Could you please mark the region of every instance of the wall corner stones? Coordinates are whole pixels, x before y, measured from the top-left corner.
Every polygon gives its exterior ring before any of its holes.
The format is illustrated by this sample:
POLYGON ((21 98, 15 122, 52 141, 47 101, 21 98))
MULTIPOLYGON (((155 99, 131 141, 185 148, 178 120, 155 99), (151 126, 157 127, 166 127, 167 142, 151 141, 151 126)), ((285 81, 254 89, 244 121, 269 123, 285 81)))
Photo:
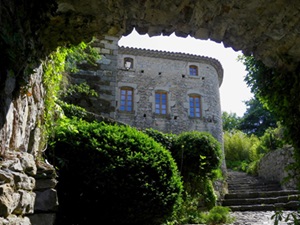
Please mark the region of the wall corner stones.
POLYGON ((46 224, 52 225, 53 223, 40 222, 47 219, 44 218, 55 218, 55 213, 58 206, 58 201, 55 188, 56 184, 56 173, 54 167, 44 162, 36 162, 32 156, 25 152, 10 151, 6 153, 10 157, 1 162, 0 177, 0 224, 20 224, 25 225, 29 224, 36 225, 46 224), (32 220, 36 222, 30 222, 32 220))

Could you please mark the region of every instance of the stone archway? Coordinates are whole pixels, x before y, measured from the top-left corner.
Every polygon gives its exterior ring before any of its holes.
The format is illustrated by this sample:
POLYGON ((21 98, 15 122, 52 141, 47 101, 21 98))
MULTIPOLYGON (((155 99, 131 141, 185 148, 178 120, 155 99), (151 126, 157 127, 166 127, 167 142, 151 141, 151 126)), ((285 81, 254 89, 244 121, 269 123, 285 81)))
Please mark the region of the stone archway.
POLYGON ((300 59, 300 29, 299 20, 300 2, 287 0, 253 0, 249 1, 239 0, 224 1, 212 0, 168 0, 164 1, 150 0, 129 1, 125 0, 51 0, 47 1, 33 0, 3 0, 0 4, 0 46, 1 52, 0 61, 0 150, 4 152, 9 149, 29 152, 35 155, 39 149, 40 135, 38 124, 42 121, 43 107, 43 91, 40 80, 41 76, 40 59, 44 58, 58 46, 68 44, 76 44, 83 40, 89 40, 96 35, 99 39, 106 34, 119 36, 129 34, 134 27, 141 35, 147 33, 151 36, 160 35, 169 35, 174 32, 177 36, 184 37, 189 35, 198 39, 210 39, 217 42, 223 42, 226 47, 231 47, 235 50, 241 50, 246 54, 254 54, 256 58, 262 60, 267 66, 297 73, 300 59), (20 92, 23 82, 28 80, 32 71, 34 69, 35 75, 31 76, 29 83, 33 84, 24 92, 20 92))
MULTIPOLYGON (((283 76, 289 76, 288 72, 298 75, 300 56, 300 30, 298 14, 300 10, 300 3, 287 0, 265 1, 252 0, 248 1, 235 0, 231 1, 206 0, 202 1, 187 0, 179 1, 158 1, 144 0, 129 2, 124 0, 106 1, 87 0, 83 1, 63 0, 57 0, 57 9, 46 26, 41 27, 42 45, 47 49, 51 49, 64 42, 75 43, 83 39, 87 39, 94 35, 100 39, 105 34, 118 36, 130 34, 134 27, 138 33, 151 36, 160 35, 171 35, 174 31, 177 36, 184 37, 189 35, 198 39, 210 39, 216 42, 222 42, 225 47, 231 47, 235 50, 241 50, 245 54, 252 54, 267 66, 283 71, 283 76)), ((300 112, 297 108, 293 113, 293 117, 298 117, 300 112)), ((298 128, 292 124, 294 128, 298 133, 298 128)), ((288 91, 291 87, 285 87, 288 91)))
MULTIPOLYGON (((279 0, 275 1, 227 1, 221 3, 217 0, 211 1, 140 1, 130 2, 122 0, 114 1, 97 1, 93 0, 83 1, 62 0, 64 1, 58 1, 58 15, 53 17, 50 24, 52 26, 46 29, 54 34, 59 30, 61 35, 67 38, 76 30, 77 35, 72 40, 84 37, 88 34, 102 34, 106 31, 111 34, 128 34, 132 31, 133 27, 141 34, 147 33, 151 36, 160 35, 169 35, 174 32, 177 36, 184 37, 190 35, 198 39, 210 39, 217 42, 223 42, 225 47, 231 47, 235 50, 241 50, 246 54, 252 53, 267 65, 276 67, 286 65, 285 59, 290 58, 297 63, 300 57, 300 48, 296 46, 300 43, 300 38, 298 34, 300 27, 298 26, 299 18, 296 16, 299 11, 300 3, 279 0), (70 21, 66 27, 66 20, 70 21)), ((56 35, 51 35, 51 38, 56 37, 56 35)))
MULTIPOLYGON (((104 34, 119 35, 128 35, 134 27, 141 34, 147 33, 151 36, 160 35, 169 35, 174 32, 181 37, 189 35, 198 39, 210 39, 216 42, 223 42, 225 47, 231 47, 235 50, 241 50, 246 54, 253 53, 257 58, 262 60, 266 65, 276 67, 287 67, 299 63, 300 50, 299 46, 300 40, 299 34, 300 30, 298 16, 300 3, 287 0, 265 1, 252 0, 248 1, 235 0, 231 1, 206 0, 202 1, 187 0, 177 1, 157 1, 147 0, 133 1, 117 0, 113 1, 81 0, 77 1, 69 0, 53 0, 46 3, 40 3, 34 2, 26 5, 26 0, 15 5, 13 1, 2 1, 1 6, 1 15, 3 24, 11 25, 9 29, 4 25, 1 32, 4 43, 13 45, 13 40, 7 41, 6 38, 14 33, 16 40, 23 37, 27 39, 33 38, 31 45, 38 46, 44 53, 64 43, 77 43, 82 40, 90 39, 94 35, 100 36, 104 34), (19 17, 22 21, 16 22, 19 17)), ((41 58, 43 54, 38 51, 33 53, 41 58)), ((26 48, 19 43, 14 47, 26 48)))

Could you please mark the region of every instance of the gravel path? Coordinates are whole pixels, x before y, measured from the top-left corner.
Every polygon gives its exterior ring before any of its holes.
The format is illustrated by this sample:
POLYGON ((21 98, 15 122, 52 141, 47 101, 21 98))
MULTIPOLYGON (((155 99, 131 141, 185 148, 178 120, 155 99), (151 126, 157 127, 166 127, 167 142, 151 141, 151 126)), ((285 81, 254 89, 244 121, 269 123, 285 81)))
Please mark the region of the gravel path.
MULTIPOLYGON (((264 212, 258 211, 260 212, 252 212, 249 211, 245 212, 233 212, 230 214, 236 218, 232 225, 274 225, 275 220, 272 220, 271 218, 275 213, 272 211, 264 212)), ((279 222, 279 225, 287 225, 290 223, 284 222, 279 222)), ((288 213, 291 213, 289 211, 285 211, 284 214, 285 218, 288 213)), ((289 224, 293 224, 295 223, 291 223, 289 224)))

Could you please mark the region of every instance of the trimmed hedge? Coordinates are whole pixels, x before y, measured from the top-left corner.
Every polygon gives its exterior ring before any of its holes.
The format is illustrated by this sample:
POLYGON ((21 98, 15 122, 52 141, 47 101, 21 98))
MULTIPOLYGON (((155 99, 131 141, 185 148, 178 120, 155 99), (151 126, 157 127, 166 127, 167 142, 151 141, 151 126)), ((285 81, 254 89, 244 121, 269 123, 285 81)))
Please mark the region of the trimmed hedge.
POLYGON ((210 133, 204 132, 192 131, 184 132, 179 135, 174 144, 172 151, 173 156, 177 163, 182 175, 185 182, 192 180, 194 176, 206 177, 210 177, 213 170, 214 170, 220 167, 222 154, 221 149, 221 145, 210 133))
POLYGON ((90 123, 76 119, 64 119, 56 129, 55 142, 53 152, 57 163, 51 162, 59 167, 59 182, 57 187, 60 204, 57 220, 58 225, 75 224, 79 225, 94 224, 94 220, 98 224, 138 225, 160 225, 169 217, 174 214, 181 200, 182 184, 176 164, 168 151, 151 138, 133 128, 125 126, 108 125, 96 122, 90 123))
MULTIPOLYGON (((217 197, 215 194, 211 179, 215 178, 214 170, 220 168, 222 152, 220 143, 210 134, 206 132, 192 131, 184 132, 179 135, 171 134, 166 134, 153 129, 147 129, 143 131, 166 148, 172 152, 172 154, 176 161, 177 165, 180 169, 184 184, 184 188, 188 195, 184 197, 185 205, 186 207, 186 201, 189 201, 188 196, 192 197, 197 203, 197 207, 196 212, 201 206, 210 209, 216 205, 217 197)), ((181 210, 180 215, 186 210, 192 212, 193 206, 188 209, 181 210)))
POLYGON ((165 148, 170 151, 171 151, 175 142, 177 138, 177 136, 176 134, 164 133, 157 130, 150 128, 146 128, 148 129, 144 129, 143 132, 154 139, 155 141, 159 143, 165 148))

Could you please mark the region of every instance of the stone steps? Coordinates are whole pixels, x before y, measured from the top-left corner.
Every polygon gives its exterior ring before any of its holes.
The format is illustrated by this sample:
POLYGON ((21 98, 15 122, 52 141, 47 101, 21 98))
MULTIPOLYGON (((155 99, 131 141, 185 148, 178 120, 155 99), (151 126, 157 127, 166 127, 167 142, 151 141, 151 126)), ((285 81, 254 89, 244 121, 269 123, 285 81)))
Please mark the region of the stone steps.
POLYGON ((229 193, 225 195, 221 205, 225 206, 230 207, 232 211, 273 211, 277 209, 290 210, 297 210, 299 207, 299 202, 300 192, 297 190, 282 190, 279 183, 273 182, 269 182, 260 178, 253 176, 251 176, 245 173, 233 171, 228 171, 228 189, 229 193))

